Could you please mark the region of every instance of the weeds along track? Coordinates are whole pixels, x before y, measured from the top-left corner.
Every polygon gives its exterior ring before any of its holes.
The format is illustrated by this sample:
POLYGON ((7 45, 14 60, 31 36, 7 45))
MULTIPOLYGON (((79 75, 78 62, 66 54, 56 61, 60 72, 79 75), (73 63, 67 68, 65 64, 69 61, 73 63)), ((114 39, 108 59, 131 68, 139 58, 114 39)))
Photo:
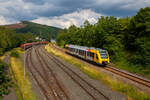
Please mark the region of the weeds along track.
MULTIPOLYGON (((150 88, 150 80, 148 80, 135 74, 121 70, 113 67, 109 65, 105 66, 107 67, 101 67, 104 69, 108 71, 123 77, 135 82, 144 86, 150 88)), ((52 44, 51 46, 58 50, 62 52, 63 52, 65 51, 55 46, 55 44, 52 44)))
POLYGON ((143 85, 149 88, 150 88, 150 81, 147 80, 139 77, 140 76, 134 75, 133 74, 123 71, 122 71, 116 68, 110 67, 112 66, 108 66, 104 68, 104 69, 109 71, 118 75, 126 78, 135 82, 143 85))
MULTIPOLYGON (((42 69, 42 70, 44 73, 44 75, 41 74, 43 73, 39 70, 38 69, 34 62, 33 61, 31 52, 33 51, 30 51, 29 53, 29 57, 27 54, 28 57, 26 58, 29 58, 27 64, 31 63, 30 64, 32 65, 28 65, 28 68, 31 73, 37 84, 40 88, 42 92, 46 98, 47 100, 69 100, 68 98, 66 99, 64 95, 62 95, 62 92, 60 95, 60 91, 58 94, 58 89, 54 88, 57 86, 54 86, 55 83, 52 84, 52 79, 51 80, 50 77, 47 73, 49 72, 45 69, 45 68, 43 64, 41 59, 40 59, 38 54, 36 53, 35 53, 36 55, 37 61, 38 59, 39 64, 42 69)), ((34 48, 33 47, 34 51, 36 52, 34 48)), ((53 76, 51 76, 51 78, 53 78, 53 76)))
POLYGON ((87 81, 80 76, 70 68, 69 67, 71 66, 68 66, 63 63, 55 57, 56 56, 51 55, 42 48, 38 48, 41 49, 46 56, 51 60, 61 69, 76 83, 77 84, 90 96, 94 99, 92 100, 110 100, 112 99, 106 96, 99 90, 93 86, 87 81))

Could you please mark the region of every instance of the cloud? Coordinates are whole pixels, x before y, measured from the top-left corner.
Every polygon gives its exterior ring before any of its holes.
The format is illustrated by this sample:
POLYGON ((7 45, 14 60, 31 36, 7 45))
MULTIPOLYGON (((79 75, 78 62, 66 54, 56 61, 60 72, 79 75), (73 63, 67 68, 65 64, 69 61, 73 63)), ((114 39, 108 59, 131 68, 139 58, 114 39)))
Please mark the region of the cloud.
MULTIPOLYGON (((53 19, 56 20, 56 19, 58 20, 60 16, 66 15, 69 13, 75 12, 79 9, 90 9, 96 13, 102 14, 110 16, 122 17, 127 16, 131 16, 135 15, 138 10, 139 9, 150 5, 150 0, 0 0, 0 16, 2 16, 8 19, 11 19, 16 21, 25 20, 34 20, 40 18, 42 18, 43 19, 48 17, 53 19), (55 17, 59 16, 58 17, 58 18, 55 17)), ((68 22, 68 24, 71 23, 75 23, 72 18, 72 22, 68 22)))
POLYGON ((13 18, 19 20, 30 20, 38 17, 44 15, 42 16, 46 16, 43 14, 45 14, 52 11, 52 10, 56 8, 54 5, 46 2, 43 4, 39 5, 35 3, 27 2, 23 0, 7 0, 5 1, 0 1, 0 15, 5 16, 3 17, 8 17, 13 18))
POLYGON ((0 25, 5 25, 14 23, 17 22, 11 19, 5 18, 2 16, 0 16, 0 25))
POLYGON ((67 14, 65 14, 61 16, 56 16, 47 18, 45 17, 41 17, 34 20, 32 20, 32 22, 39 23, 39 24, 43 24, 51 26, 54 26, 62 28, 67 28, 72 25, 80 26, 83 25, 84 21, 87 20, 92 24, 96 23, 98 18, 101 16, 103 16, 103 14, 100 14, 95 12, 90 9, 78 9, 77 11, 67 14))
POLYGON ((121 6, 122 9, 131 10, 137 10, 144 7, 149 6, 150 6, 150 1, 148 0, 135 0, 137 1, 133 0, 131 0, 125 5, 121 6))

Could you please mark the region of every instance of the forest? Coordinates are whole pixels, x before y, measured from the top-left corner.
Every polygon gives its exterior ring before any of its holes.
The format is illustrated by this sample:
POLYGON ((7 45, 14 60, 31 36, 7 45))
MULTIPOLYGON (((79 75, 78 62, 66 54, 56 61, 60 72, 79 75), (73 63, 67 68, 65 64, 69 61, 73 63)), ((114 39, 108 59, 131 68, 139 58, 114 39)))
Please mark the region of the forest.
MULTIPOLYGON (((6 29, 6 28, 1 26, 0 29, 0 56, 2 56, 5 52, 10 50, 16 47, 18 47, 23 43, 27 42, 32 41, 33 36, 34 37, 33 35, 29 33, 25 34, 21 33, 18 34, 14 31, 10 29, 6 29)), ((2 99, 2 97, 10 92, 9 87, 12 86, 12 83, 9 77, 8 76, 7 70, 6 70, 7 68, 5 64, 1 61, 0 62, 0 100, 2 99)))
POLYGON ((30 33, 25 34, 21 33, 18 33, 18 34, 14 31, 11 29, 7 29, 4 27, 0 27, 0 56, 4 54, 4 52, 5 52, 12 49, 13 48, 18 47, 22 44, 26 42, 32 41, 34 37, 35 36, 30 33))
POLYGON ((84 46, 101 48, 102 49, 108 50, 111 60, 111 62, 119 66, 124 66, 124 69, 128 69, 135 72, 136 68, 139 72, 150 74, 150 71, 146 70, 150 68, 150 7, 144 7, 146 8, 141 8, 137 13, 136 15, 131 17, 117 18, 113 16, 101 16, 98 20, 96 24, 91 24, 87 21, 85 21, 83 26, 77 27, 74 25, 71 26, 67 29, 62 30, 57 37, 56 41, 59 46, 63 46, 66 44, 71 44, 84 46))

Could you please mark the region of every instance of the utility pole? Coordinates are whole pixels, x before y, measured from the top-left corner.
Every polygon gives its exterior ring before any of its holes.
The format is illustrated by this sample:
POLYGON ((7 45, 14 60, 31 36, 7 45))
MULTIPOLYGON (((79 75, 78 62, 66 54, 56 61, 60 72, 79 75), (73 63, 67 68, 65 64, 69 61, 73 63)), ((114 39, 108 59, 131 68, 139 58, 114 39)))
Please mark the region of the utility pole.
POLYGON ((27 45, 24 45, 24 80, 25 78, 25 69, 26 63, 25 65, 26 61, 26 55, 25 46, 27 45))

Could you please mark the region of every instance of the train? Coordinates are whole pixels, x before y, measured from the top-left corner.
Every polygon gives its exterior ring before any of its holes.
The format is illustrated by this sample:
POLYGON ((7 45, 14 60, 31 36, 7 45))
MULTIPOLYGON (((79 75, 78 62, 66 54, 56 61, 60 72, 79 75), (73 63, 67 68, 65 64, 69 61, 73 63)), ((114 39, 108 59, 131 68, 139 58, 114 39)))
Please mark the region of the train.
POLYGON ((40 41, 36 42, 28 43, 23 44, 20 46, 21 50, 25 50, 32 47, 33 46, 37 45, 48 44, 50 42, 46 41, 40 41))
POLYGON ((101 65, 106 65, 110 63, 110 60, 109 55, 107 50, 105 50, 98 48, 91 47, 81 46, 69 44, 67 44, 65 45, 66 51, 66 53, 68 53, 79 57, 85 60, 94 62, 101 65))

